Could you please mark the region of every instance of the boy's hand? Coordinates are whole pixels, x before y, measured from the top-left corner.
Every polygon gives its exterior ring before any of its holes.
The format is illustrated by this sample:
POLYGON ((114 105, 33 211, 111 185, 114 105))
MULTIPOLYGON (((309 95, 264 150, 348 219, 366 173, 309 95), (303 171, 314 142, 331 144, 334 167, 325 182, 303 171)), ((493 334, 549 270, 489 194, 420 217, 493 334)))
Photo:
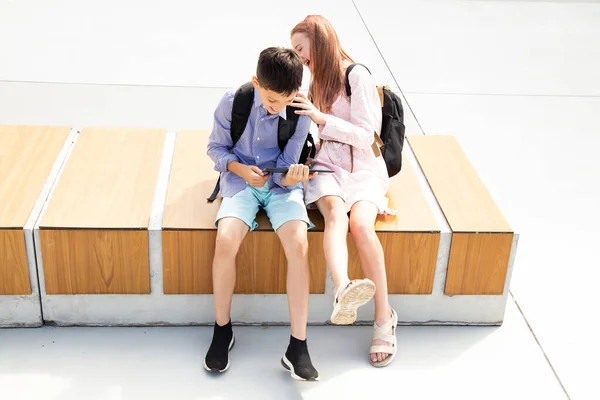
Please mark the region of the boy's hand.
POLYGON ((309 174, 309 166, 302 164, 295 164, 290 166, 288 171, 285 176, 281 180, 281 184, 285 186, 293 186, 299 183, 312 179, 317 176, 317 173, 309 174))
POLYGON ((252 166, 244 165, 240 163, 236 162, 232 162, 228 164, 228 169, 232 172, 239 176, 243 179, 250 185, 254 187, 259 188, 264 186, 268 180, 270 175, 268 174, 265 175, 257 166, 252 166))

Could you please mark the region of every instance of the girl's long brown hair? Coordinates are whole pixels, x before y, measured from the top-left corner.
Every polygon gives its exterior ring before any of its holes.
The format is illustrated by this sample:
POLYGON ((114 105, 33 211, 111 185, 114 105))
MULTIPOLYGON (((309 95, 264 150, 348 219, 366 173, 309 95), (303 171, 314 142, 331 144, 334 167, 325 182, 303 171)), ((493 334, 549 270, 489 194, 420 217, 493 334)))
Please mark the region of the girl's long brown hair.
POLYGON ((354 62, 342 47, 337 34, 328 20, 321 15, 309 15, 306 19, 295 26, 291 32, 291 36, 297 33, 302 33, 308 36, 310 47, 311 81, 308 97, 321 112, 330 112, 332 105, 338 96, 344 92, 345 80, 343 69, 344 61, 354 62))

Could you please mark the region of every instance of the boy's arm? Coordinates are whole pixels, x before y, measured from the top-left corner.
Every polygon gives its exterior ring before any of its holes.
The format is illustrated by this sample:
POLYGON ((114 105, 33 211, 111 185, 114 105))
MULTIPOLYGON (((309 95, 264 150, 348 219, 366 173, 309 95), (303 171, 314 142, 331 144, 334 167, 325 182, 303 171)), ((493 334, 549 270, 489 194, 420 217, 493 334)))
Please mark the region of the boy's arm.
POLYGON ((214 121, 213 128, 208 140, 207 152, 208 156, 212 159, 215 164, 214 169, 219 172, 225 172, 229 163, 234 162, 239 162, 238 158, 230 149, 233 144, 231 137, 230 131, 234 92, 227 92, 222 98, 214 113, 214 121))
MULTIPOLYGON (((310 129, 310 118, 304 115, 301 115, 296 126, 296 130, 277 159, 277 168, 289 168, 290 165, 297 164, 300 159, 300 155, 310 129)), ((287 190, 285 175, 281 174, 273 174, 273 181, 278 186, 287 190)))

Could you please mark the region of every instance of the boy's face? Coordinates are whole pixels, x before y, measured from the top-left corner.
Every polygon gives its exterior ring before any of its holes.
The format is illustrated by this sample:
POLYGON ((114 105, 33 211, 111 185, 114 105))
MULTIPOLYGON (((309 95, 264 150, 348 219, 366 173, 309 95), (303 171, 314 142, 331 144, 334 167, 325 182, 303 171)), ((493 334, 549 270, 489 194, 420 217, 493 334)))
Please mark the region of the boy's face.
POLYGON ((277 114, 283 110, 285 106, 290 105, 293 101, 297 94, 297 91, 287 96, 283 94, 275 92, 271 90, 266 89, 260 86, 259 81, 255 75, 252 80, 254 88, 258 90, 259 96, 264 106, 269 114, 277 114))

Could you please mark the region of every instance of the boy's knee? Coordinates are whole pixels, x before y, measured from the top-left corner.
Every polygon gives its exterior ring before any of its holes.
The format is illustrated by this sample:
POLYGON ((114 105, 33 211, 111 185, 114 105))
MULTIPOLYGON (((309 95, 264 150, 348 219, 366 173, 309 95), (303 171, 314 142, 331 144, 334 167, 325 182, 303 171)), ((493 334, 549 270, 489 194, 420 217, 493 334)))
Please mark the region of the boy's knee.
POLYGON ((290 257, 294 257, 294 260, 298 260, 305 259, 308 255, 308 240, 305 238, 303 239, 299 237, 290 244, 290 257))
POLYGON ((224 230, 218 230, 216 240, 215 253, 219 255, 236 255, 243 239, 243 235, 233 230, 222 229, 224 230))
POLYGON ((308 243, 306 223, 302 221, 291 221, 283 226, 281 227, 285 229, 285 232, 282 232, 281 239, 283 245, 289 258, 300 259, 307 257, 308 253, 308 243))

